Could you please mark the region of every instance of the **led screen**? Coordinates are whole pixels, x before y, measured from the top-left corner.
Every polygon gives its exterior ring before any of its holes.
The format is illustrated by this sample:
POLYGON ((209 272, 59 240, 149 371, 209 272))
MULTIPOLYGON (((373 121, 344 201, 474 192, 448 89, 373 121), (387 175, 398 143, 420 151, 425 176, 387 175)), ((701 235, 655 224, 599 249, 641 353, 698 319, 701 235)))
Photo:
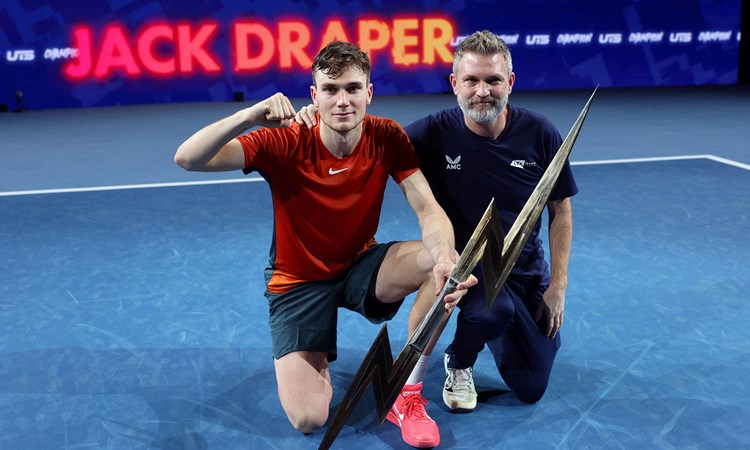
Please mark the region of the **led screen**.
POLYGON ((245 1, 223 0, 189 1, 166 0, 74 1, 4 0, 0 6, 0 104, 17 107, 17 92, 23 93, 23 108, 32 109, 194 101, 227 101, 237 97, 262 98, 279 91, 293 97, 309 95, 311 61, 322 45, 335 39, 357 42, 373 59, 372 79, 377 94, 447 92, 453 48, 466 35, 478 29, 489 29, 503 36, 512 50, 517 90, 563 89, 567 88, 731 84, 736 83, 739 50, 741 0, 611 0, 361 1, 245 1))

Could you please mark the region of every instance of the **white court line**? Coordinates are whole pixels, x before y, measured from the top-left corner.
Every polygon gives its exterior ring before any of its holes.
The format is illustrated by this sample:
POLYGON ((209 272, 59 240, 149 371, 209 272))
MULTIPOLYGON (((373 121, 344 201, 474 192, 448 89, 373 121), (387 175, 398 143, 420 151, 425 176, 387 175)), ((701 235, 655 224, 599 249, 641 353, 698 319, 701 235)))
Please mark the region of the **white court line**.
MULTIPOLYGON (((52 189, 17 191, 0 192, 0 197, 65 193, 103 191, 150 188, 188 186, 251 182, 264 181, 262 177, 250 177, 239 179, 215 180, 143 184, 124 185, 72 188, 52 189)), ((682 160, 706 159, 743 169, 750 170, 750 165, 708 154, 702 155, 692 155, 661 157, 635 158, 571 162, 573 166, 614 164, 682 160)))
POLYGON ((690 155, 678 156, 656 157, 621 159, 605 160, 570 162, 572 166, 585 165, 611 164, 630 163, 653 162, 664 161, 683 160, 706 159, 743 169, 750 170, 750 164, 747 164, 709 154, 705 154, 701 155, 690 155))
POLYGON ((736 161, 730 160, 722 157, 718 157, 713 155, 706 155, 707 159, 713 160, 713 161, 748 170, 750 170, 750 164, 741 163, 736 161))
POLYGON ((188 186, 251 182, 264 181, 262 177, 249 177, 251 178, 219 180, 210 180, 186 182, 155 183, 147 184, 120 185, 91 187, 51 189, 35 190, 18 191, 0 192, 0 197, 9 196, 31 195, 64 193, 83 192, 106 191, 117 190, 150 188, 188 186))
POLYGON ((591 161, 571 162, 571 165, 588 165, 609 164, 632 163, 651 162, 664 161, 681 160, 704 159, 710 159, 715 158, 711 155, 705 154, 703 155, 689 155, 679 156, 657 157, 632 158, 628 159, 622 159, 600 160, 591 161))

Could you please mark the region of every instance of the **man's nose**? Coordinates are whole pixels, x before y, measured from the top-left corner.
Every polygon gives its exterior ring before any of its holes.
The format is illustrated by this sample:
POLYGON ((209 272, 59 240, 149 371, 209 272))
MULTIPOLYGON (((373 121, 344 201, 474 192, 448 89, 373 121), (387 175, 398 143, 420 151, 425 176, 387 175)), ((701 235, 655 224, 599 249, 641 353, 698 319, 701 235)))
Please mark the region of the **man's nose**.
POLYGON ((490 85, 484 81, 480 81, 477 87, 477 95, 481 97, 486 97, 486 96, 490 95, 490 85))
POLYGON ((341 106, 345 106, 349 105, 349 96, 347 92, 345 91, 341 91, 338 97, 337 104, 337 105, 341 106))

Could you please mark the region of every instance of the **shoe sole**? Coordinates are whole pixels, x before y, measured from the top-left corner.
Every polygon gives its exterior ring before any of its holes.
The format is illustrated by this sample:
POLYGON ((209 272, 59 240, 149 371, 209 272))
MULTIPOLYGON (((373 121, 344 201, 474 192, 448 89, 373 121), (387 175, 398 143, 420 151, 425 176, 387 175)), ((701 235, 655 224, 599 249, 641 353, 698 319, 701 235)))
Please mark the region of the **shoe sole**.
MULTIPOLYGON (((431 441, 411 441, 404 438, 402 433, 402 438, 406 444, 416 448, 433 448, 439 446, 440 441, 435 442, 431 441)), ((387 420, 395 425, 401 429, 401 426, 398 420, 389 412, 386 417, 387 420)))
POLYGON ((456 413, 462 413, 462 414, 474 412, 475 408, 470 408, 472 409, 466 408, 462 408, 450 406, 449 409, 450 407, 451 412, 456 413))
POLYGON ((469 408, 460 407, 457 402, 449 402, 444 399, 444 403, 452 412, 461 413, 469 413, 474 411, 476 407, 476 406, 469 408))
POLYGON ((476 408, 463 408, 452 405, 449 405, 451 406, 445 405, 448 406, 451 412, 458 413, 469 413, 473 412, 476 408))

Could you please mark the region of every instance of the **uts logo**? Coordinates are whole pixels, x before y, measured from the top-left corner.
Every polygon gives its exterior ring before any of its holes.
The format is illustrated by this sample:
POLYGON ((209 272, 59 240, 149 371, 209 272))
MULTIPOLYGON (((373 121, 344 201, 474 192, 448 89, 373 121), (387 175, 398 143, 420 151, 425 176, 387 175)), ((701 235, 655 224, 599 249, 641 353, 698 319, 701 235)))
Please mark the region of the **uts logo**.
POLYGON ((669 38, 670 42, 675 43, 679 42, 682 43, 688 43, 692 41, 692 33, 688 32, 679 32, 675 33, 670 33, 670 37, 669 38))
POLYGON ((449 156, 445 155, 445 158, 448 164, 447 163, 446 169, 451 170, 460 170, 461 168, 460 162, 461 160, 461 155, 457 156, 455 159, 451 159, 449 156))
POLYGON ((620 44, 622 41, 622 33, 606 33, 599 35, 599 43, 604 44, 620 44))
POLYGON ((23 61, 33 61, 35 58, 35 50, 17 50, 13 51, 9 50, 6 53, 6 60, 10 62, 23 61))
POLYGON ((526 45, 548 45, 550 42, 550 35, 546 34, 542 35, 530 35, 526 36, 526 45))

